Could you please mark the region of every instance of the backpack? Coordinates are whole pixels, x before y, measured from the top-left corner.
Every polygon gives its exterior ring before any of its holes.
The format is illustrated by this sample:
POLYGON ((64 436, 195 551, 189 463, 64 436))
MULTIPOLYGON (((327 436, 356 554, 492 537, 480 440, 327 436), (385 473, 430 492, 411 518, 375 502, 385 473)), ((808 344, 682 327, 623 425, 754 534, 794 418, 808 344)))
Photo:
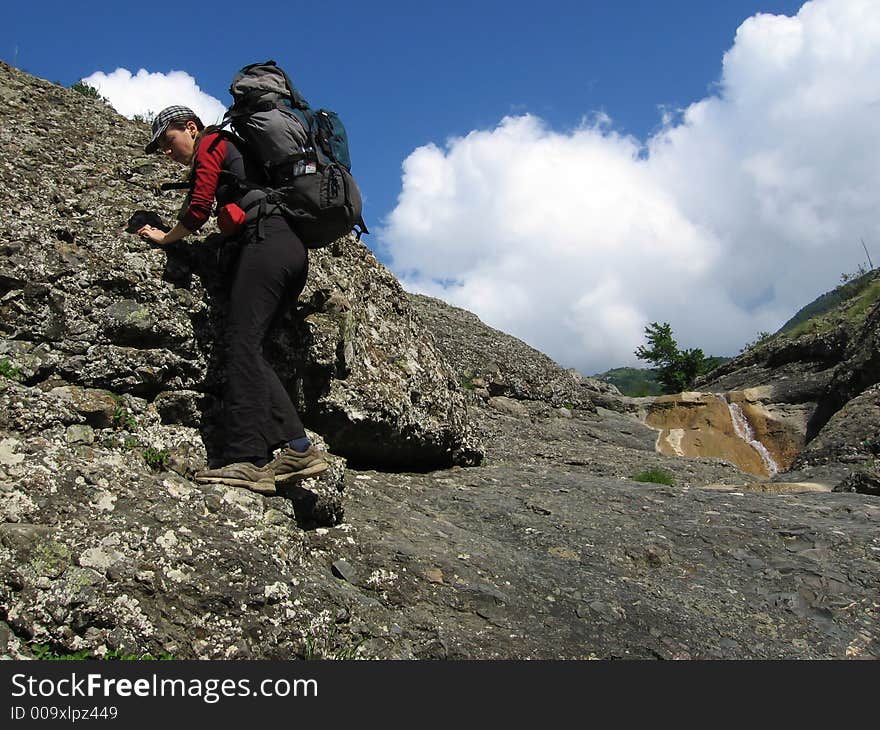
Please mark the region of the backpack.
POLYGON ((362 201, 359 189, 350 171, 351 162, 346 131, 337 113, 324 109, 312 110, 282 69, 272 60, 243 67, 232 80, 230 91, 234 101, 219 125, 220 129, 229 124, 264 172, 266 186, 249 181, 241 185, 249 191, 241 204, 249 218, 257 217, 269 205, 275 205, 283 211, 307 248, 320 248, 357 229, 358 241, 363 233, 369 233, 362 216, 362 201))

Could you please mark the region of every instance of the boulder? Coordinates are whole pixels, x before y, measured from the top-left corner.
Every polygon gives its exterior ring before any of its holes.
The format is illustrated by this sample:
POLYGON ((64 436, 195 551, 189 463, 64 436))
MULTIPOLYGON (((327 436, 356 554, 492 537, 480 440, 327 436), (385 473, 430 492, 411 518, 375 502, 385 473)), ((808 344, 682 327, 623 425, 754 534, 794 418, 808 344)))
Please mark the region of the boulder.
POLYGON ((827 464, 831 462, 842 462, 852 464, 869 461, 880 457, 880 385, 874 385, 848 402, 830 418, 817 435, 798 455, 795 461, 795 468, 827 464))

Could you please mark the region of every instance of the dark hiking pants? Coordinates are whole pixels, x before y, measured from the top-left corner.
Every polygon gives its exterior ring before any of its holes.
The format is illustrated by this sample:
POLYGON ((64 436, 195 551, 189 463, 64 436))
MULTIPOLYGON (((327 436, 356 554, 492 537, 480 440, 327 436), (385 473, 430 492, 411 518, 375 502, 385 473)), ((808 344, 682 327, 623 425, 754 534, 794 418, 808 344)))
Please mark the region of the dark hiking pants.
POLYGON ((304 246, 283 217, 273 215, 262 219, 263 237, 259 241, 252 226, 246 233, 231 287, 225 336, 227 381, 224 392, 226 441, 224 459, 226 463, 249 461, 258 465, 265 463, 271 451, 286 442, 305 435, 303 425, 287 392, 263 354, 263 342, 274 321, 293 305, 305 285, 308 269, 308 258, 304 246))

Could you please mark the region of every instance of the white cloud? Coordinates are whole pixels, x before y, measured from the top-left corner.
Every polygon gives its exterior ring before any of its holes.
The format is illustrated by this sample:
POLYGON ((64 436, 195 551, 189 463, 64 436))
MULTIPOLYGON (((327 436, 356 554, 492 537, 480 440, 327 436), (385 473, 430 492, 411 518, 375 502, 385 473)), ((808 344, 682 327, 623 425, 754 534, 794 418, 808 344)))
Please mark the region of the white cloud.
POLYGON ((96 72, 82 80, 98 90, 120 114, 131 118, 135 115, 155 114, 165 107, 173 105, 183 105, 192 108, 205 124, 213 124, 221 119, 226 109, 225 105, 199 88, 194 78, 185 72, 173 70, 166 74, 140 69, 134 76, 128 69, 118 68, 113 73, 96 72))
POLYGON ((507 117, 497 127, 415 150, 404 163, 402 192, 380 235, 404 284, 472 310, 489 324, 519 336, 563 363, 588 373, 636 361, 633 355, 648 321, 669 321, 681 346, 699 346, 711 354, 733 354, 759 331, 776 329, 802 305, 837 283, 841 273, 853 271, 864 258, 859 238, 880 247, 880 8, 874 0, 815 0, 804 5, 796 17, 757 15, 742 24, 725 58, 717 95, 698 101, 675 118, 664 115, 665 128, 645 143, 617 134, 603 118, 568 132, 556 132, 532 116, 507 117))

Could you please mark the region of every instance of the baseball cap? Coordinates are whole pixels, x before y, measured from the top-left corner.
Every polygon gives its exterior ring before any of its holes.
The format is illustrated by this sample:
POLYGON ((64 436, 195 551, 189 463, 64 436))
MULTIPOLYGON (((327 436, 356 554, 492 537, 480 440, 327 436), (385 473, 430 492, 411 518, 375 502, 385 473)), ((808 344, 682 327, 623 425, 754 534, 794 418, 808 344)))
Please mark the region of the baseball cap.
POLYGON ((144 148, 146 153, 152 153, 158 149, 158 141, 172 122, 199 118, 193 110, 185 106, 176 105, 167 107, 162 110, 157 114, 152 123, 152 137, 148 144, 144 148))

